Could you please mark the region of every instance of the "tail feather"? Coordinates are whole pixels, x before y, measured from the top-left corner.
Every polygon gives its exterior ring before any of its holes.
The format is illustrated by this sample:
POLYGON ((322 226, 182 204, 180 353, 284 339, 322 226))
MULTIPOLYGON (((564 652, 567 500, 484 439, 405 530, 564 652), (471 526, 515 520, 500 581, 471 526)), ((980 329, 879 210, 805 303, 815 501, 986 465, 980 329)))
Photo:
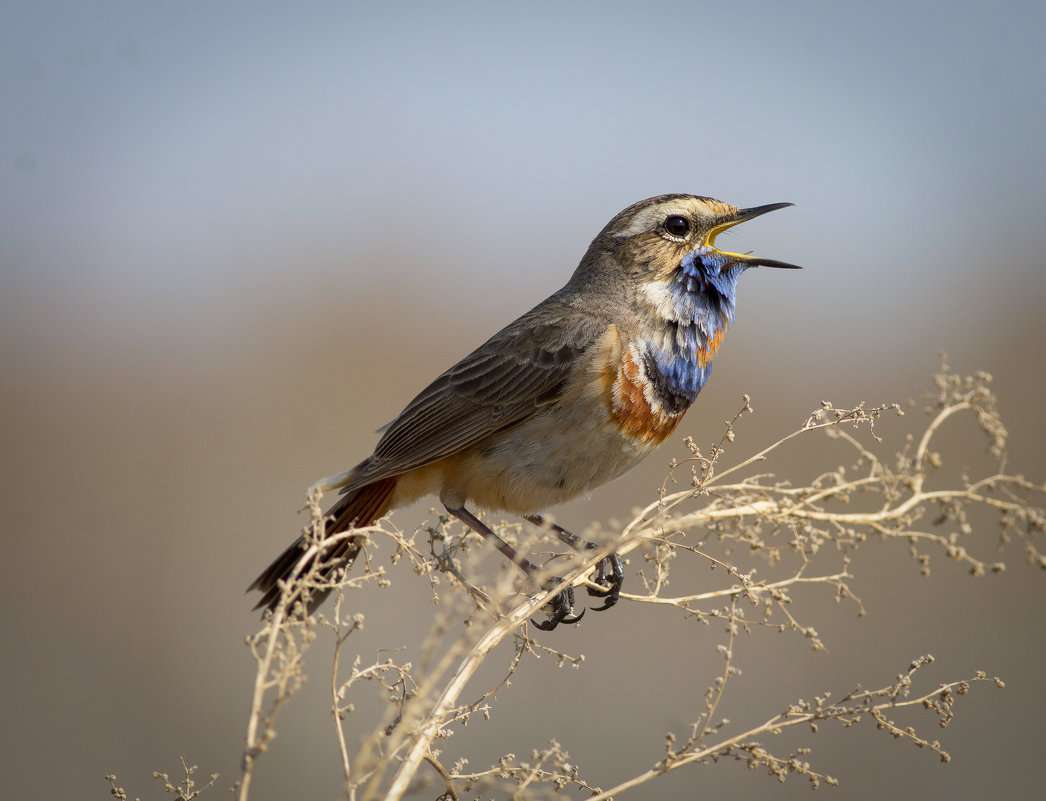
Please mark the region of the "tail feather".
MULTIPOLYGON (((327 512, 324 529, 324 538, 355 528, 368 526, 386 514, 390 509, 392 493, 396 485, 396 477, 390 477, 369 484, 344 496, 327 512)), ((306 546, 305 536, 301 534, 251 585, 247 591, 257 590, 263 594, 255 609, 264 608, 275 610, 281 595, 280 582, 289 579, 306 546)), ((328 551, 318 556, 327 564, 319 574, 326 579, 338 568, 351 566, 363 543, 361 537, 353 536, 340 541, 328 551)), ((308 613, 313 613, 323 602, 329 593, 313 591, 308 604, 308 613)), ((311 563, 303 568, 302 573, 311 568, 311 563)), ((288 606, 293 606, 295 597, 288 606)))

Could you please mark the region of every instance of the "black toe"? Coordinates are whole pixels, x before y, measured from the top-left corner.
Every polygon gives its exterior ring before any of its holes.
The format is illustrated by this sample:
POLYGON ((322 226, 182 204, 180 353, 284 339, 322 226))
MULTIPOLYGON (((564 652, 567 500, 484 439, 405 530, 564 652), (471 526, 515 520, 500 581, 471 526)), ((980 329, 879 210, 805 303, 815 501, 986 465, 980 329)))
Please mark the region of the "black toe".
POLYGON ((600 588, 588 587, 587 591, 590 596, 603 598, 607 599, 601 607, 594 607, 595 611, 603 611, 616 605, 619 599, 624 577, 622 560, 618 554, 611 554, 602 560, 599 564, 593 579, 600 588))
MULTIPOLYGON (((547 621, 538 621, 531 619, 531 623, 540 630, 547 631, 552 631, 560 624, 571 624, 580 621, 586 610, 576 615, 572 614, 575 602, 574 595, 574 590, 572 586, 568 586, 552 598, 549 604, 552 611, 547 621)), ((561 583, 563 579, 553 578, 554 582, 561 583)))

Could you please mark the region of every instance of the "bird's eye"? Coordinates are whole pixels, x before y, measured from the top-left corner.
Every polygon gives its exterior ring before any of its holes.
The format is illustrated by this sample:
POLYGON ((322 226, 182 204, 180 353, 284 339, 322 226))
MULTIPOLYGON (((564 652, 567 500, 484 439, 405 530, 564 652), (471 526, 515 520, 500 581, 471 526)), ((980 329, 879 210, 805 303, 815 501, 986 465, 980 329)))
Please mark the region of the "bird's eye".
POLYGON ((680 237, 684 237, 690 232, 690 224, 686 217, 678 215, 671 215, 665 219, 663 226, 665 231, 673 236, 680 237))

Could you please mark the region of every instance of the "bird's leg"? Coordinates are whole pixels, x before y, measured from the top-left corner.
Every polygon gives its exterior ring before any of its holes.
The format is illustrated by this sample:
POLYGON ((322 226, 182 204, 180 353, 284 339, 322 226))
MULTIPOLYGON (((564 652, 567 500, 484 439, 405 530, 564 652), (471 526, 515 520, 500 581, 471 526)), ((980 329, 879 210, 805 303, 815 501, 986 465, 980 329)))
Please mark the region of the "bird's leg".
MULTIPOLYGON (((603 589, 586 588, 591 596, 607 598, 606 602, 595 610, 600 611, 610 608, 618 602, 624 576, 622 560, 616 552, 601 559, 592 580, 603 589)), ((524 515, 524 519, 538 526, 554 531, 561 541, 578 550, 595 550, 600 546, 581 538, 557 524, 547 521, 539 514, 524 515)))
MULTIPOLYGON (((511 546, 462 505, 455 508, 445 504, 447 511, 474 531, 491 541, 499 551, 529 577, 533 577, 541 568, 536 564, 520 554, 511 546)), ((583 616, 584 610, 579 615, 573 615, 574 599, 574 589, 569 585, 551 600, 552 613, 547 621, 542 622, 532 621, 535 626, 541 630, 550 631, 561 623, 569 624, 578 622, 583 616)), ((557 584, 563 583, 563 579, 553 576, 548 579, 546 590, 557 584)))

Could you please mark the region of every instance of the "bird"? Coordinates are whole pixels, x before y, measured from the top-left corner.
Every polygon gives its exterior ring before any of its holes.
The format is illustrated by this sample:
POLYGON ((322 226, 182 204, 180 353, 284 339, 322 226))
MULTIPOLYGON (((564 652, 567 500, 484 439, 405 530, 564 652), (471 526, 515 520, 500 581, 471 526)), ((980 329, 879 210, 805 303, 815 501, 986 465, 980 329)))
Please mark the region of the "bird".
MULTIPOLYGON (((488 540, 529 577, 540 569, 493 532, 471 509, 514 514, 553 533, 578 550, 596 547, 543 517, 546 510, 595 489, 627 472, 670 436, 707 382, 713 359, 734 316, 740 274, 755 266, 800 269, 796 264, 717 249, 716 237, 731 227, 794 203, 778 203, 742 208, 705 196, 668 193, 636 202, 618 213, 595 237, 566 285, 498 332, 431 382, 384 428, 372 454, 348 470, 318 481, 315 489, 341 493, 324 518, 323 538, 373 524, 392 510, 436 494, 448 513, 488 540)), ((307 545, 303 533, 249 586, 263 594, 256 607, 274 610, 307 545)), ((606 598, 601 610, 617 603, 624 576, 620 557, 612 553, 598 562, 589 594, 606 598)), ((361 535, 338 539, 324 555, 324 576, 351 565, 363 544, 361 535)), ((569 585, 553 596, 546 620, 535 623, 545 631, 579 619, 569 585)), ((309 612, 315 610, 328 593, 319 592, 306 599, 309 612)), ((561 580, 553 576, 544 588, 551 589, 561 580)))

